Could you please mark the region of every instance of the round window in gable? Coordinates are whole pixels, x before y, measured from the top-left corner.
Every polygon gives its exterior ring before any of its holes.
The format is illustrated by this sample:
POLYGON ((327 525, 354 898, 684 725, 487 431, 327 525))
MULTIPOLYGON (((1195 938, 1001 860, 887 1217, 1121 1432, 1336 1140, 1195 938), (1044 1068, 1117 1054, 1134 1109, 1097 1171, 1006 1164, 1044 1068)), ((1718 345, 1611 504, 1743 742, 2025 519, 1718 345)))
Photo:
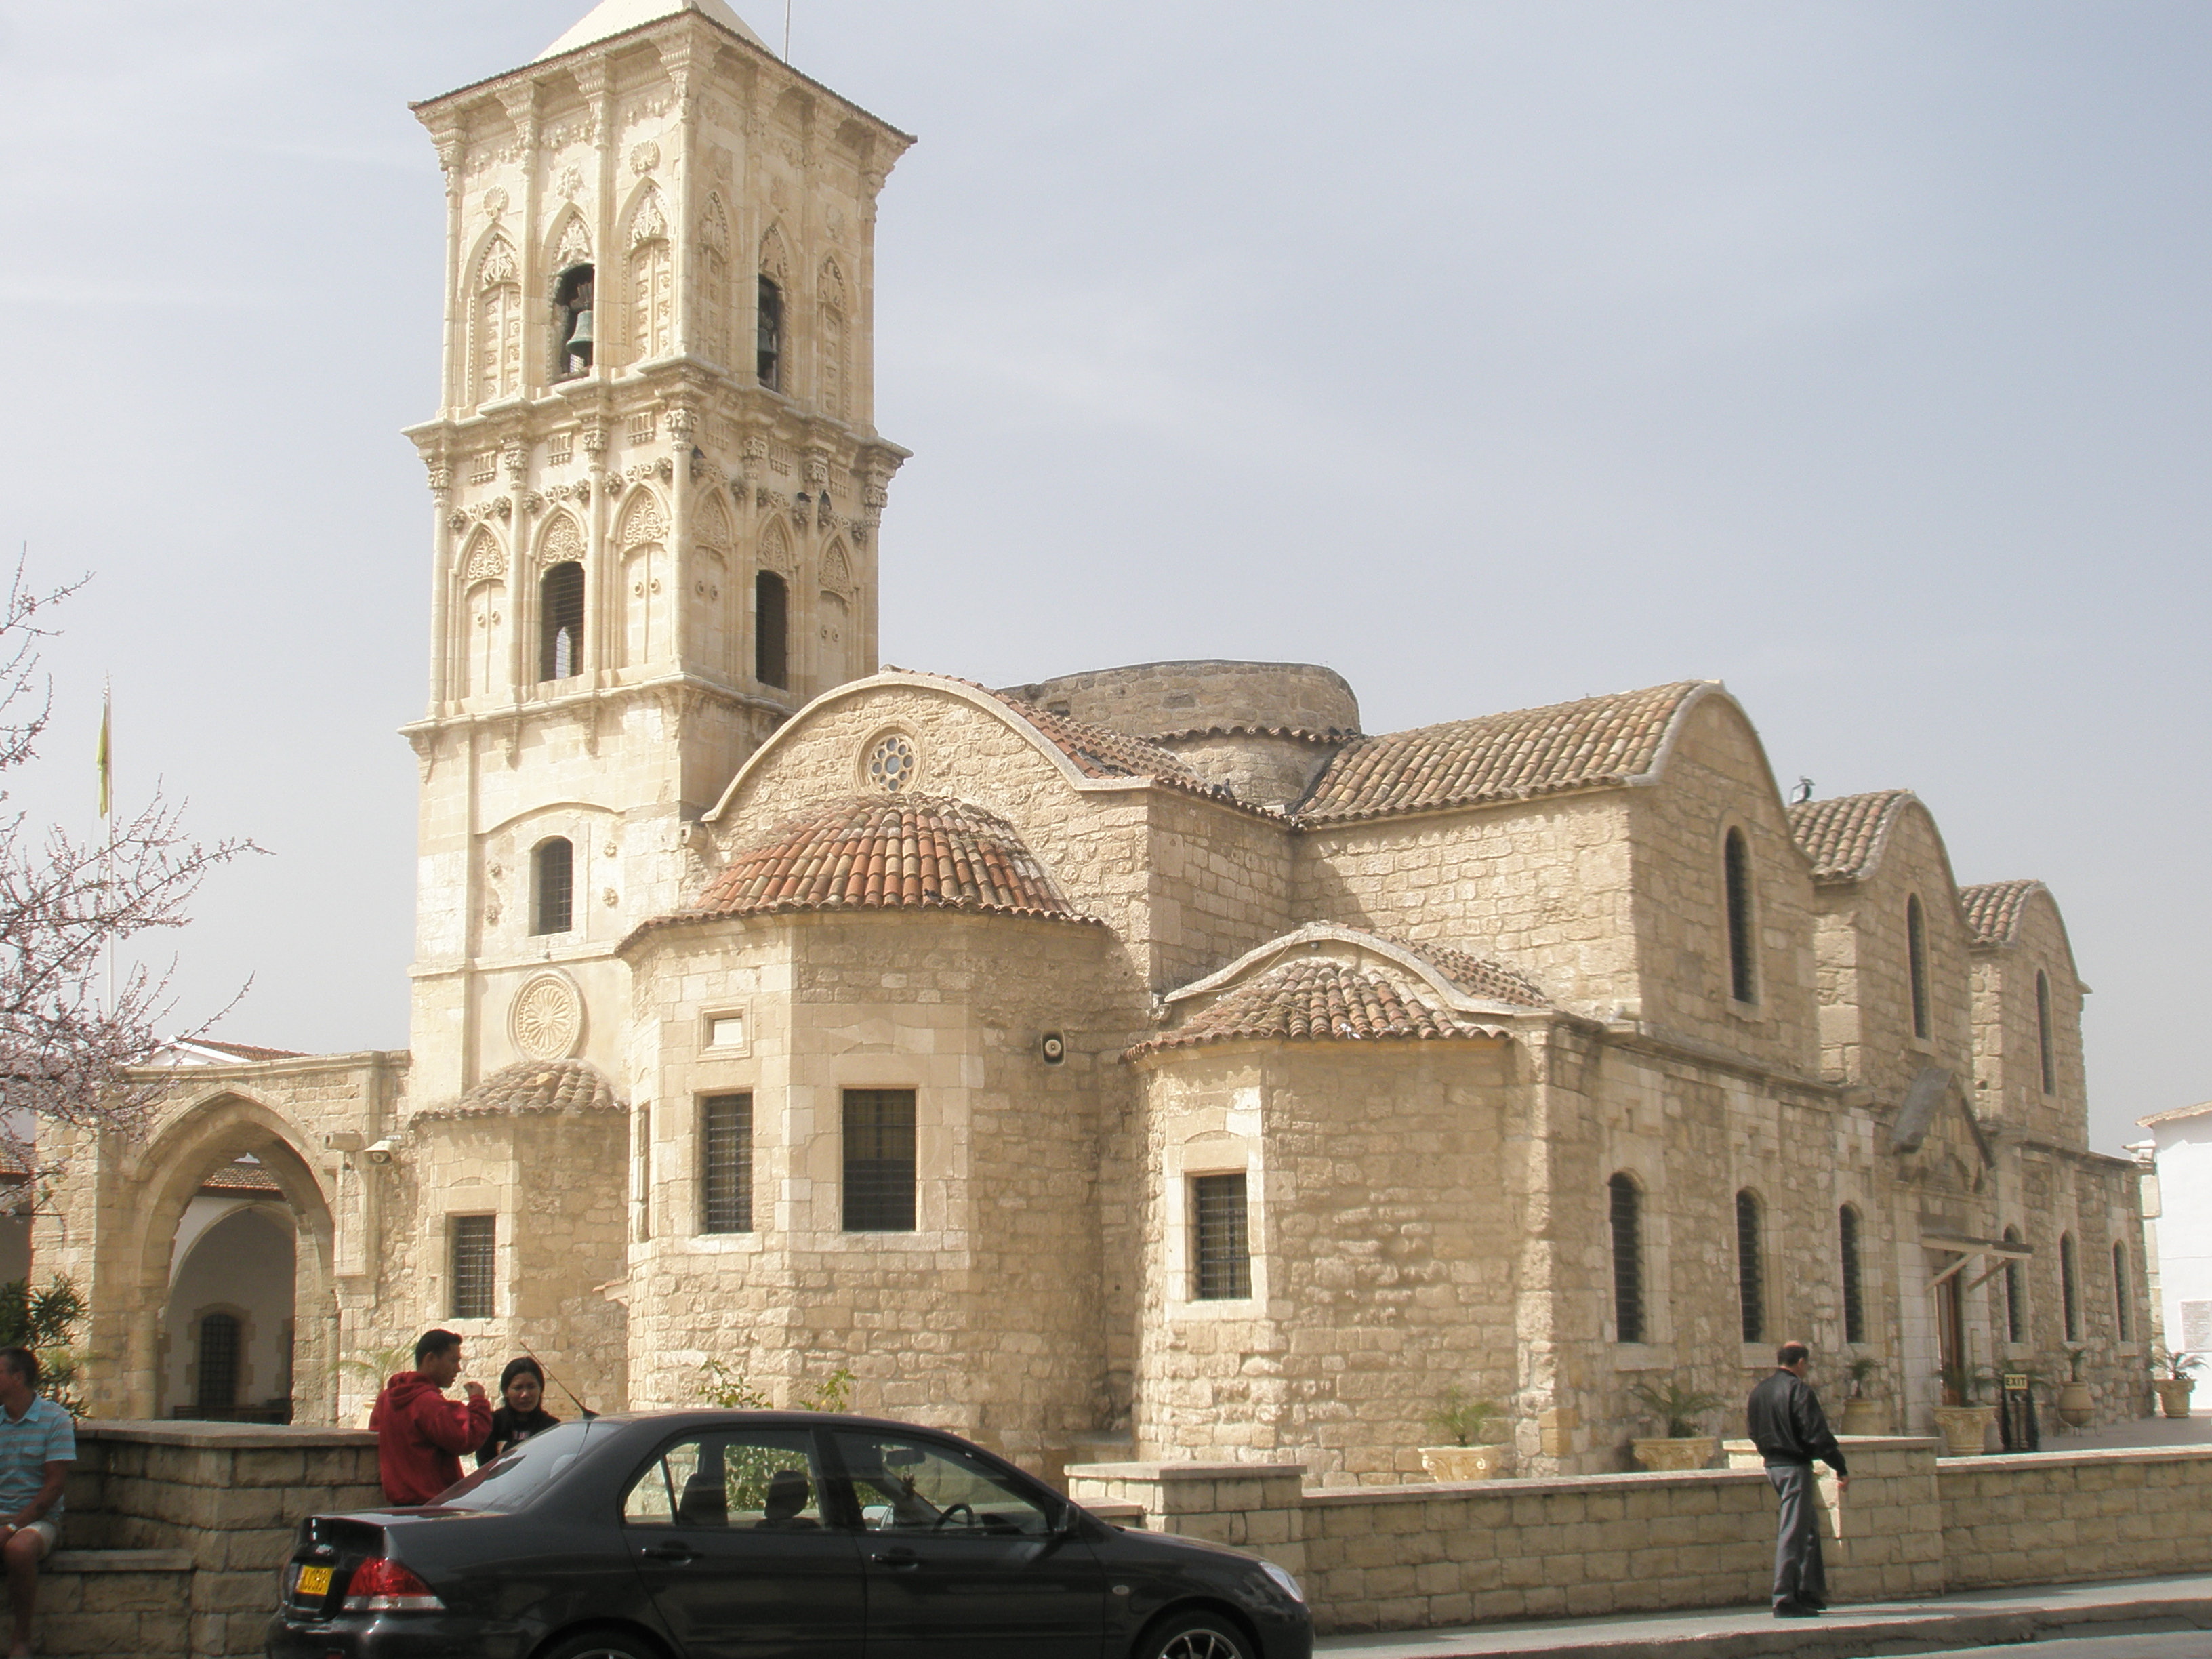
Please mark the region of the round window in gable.
POLYGON ((866 782, 887 793, 896 793, 910 790, 917 779, 920 758, 913 738, 901 732, 890 732, 880 736, 868 747, 863 766, 866 782))

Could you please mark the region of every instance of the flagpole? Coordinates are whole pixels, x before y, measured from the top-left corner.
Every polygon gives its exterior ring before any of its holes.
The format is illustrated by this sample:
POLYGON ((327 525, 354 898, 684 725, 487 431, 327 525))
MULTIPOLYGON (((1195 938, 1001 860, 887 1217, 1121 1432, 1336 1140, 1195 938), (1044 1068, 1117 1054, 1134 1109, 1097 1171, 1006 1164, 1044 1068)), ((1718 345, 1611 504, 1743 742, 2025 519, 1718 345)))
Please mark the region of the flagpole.
MULTIPOLYGON (((112 899, 114 823, 112 806, 112 675, 104 679, 103 709, 98 752, 100 811, 104 822, 106 838, 102 865, 103 899, 112 899)), ((106 940, 106 1015, 112 1020, 116 1012, 114 928, 110 926, 106 940)))

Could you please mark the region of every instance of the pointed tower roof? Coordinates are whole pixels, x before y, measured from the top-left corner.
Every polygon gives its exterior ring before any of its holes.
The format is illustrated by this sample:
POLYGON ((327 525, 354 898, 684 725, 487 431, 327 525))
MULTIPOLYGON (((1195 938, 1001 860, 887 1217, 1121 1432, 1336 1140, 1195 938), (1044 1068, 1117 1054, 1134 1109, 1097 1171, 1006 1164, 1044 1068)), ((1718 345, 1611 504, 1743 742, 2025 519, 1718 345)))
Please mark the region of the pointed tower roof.
POLYGON ((722 0, 602 0, 590 13, 538 55, 538 62, 558 56, 684 11, 694 12, 765 50, 765 42, 722 0))

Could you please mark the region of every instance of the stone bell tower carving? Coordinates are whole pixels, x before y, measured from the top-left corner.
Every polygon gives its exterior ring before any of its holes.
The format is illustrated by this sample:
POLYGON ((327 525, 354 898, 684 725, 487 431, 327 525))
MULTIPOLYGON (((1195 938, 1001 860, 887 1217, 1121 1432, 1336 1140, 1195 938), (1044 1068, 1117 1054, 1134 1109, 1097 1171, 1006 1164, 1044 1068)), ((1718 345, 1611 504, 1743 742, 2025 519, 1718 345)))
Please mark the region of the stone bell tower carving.
POLYGON ((412 1099, 436 1102, 520 1058, 514 1000, 551 964, 577 988, 582 1057, 617 1078, 623 972, 611 951, 635 923, 678 902, 684 829, 780 721, 816 694, 875 669, 878 526, 885 483, 908 453, 873 428, 872 287, 876 195, 911 138, 787 68, 721 0, 606 0, 529 65, 414 106, 434 142, 446 182, 447 244, 440 414, 408 431, 429 471, 434 509, 431 678, 426 716, 406 729, 422 767, 412 1099))

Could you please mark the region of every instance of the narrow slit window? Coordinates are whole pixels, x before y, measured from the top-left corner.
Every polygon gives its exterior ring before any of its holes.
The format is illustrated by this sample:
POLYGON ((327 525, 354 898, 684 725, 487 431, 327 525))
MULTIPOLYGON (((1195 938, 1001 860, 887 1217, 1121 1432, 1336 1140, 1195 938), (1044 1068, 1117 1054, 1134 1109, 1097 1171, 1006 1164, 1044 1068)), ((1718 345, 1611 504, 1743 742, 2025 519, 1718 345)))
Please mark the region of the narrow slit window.
POLYGON ((1741 830, 1730 829, 1724 842, 1724 883, 1731 994, 1738 1002, 1749 1003, 1755 1000, 1757 986, 1754 968, 1753 899, 1747 842, 1741 830))
POLYGON ((585 581, 582 564, 568 560, 550 567, 540 583, 540 612, 541 623, 539 681, 565 680, 583 672, 583 631, 585 615, 585 581))
POLYGON ((2115 1243, 2112 1249, 2113 1288, 2115 1301, 2115 1328, 2118 1342, 2126 1343, 2134 1340, 2133 1322, 2128 1257, 2124 1244, 2115 1243))
POLYGON ((781 577, 771 572, 759 572, 756 582, 756 675, 763 683, 778 688, 789 687, 787 654, 787 588, 781 577))
POLYGON ((784 354, 784 308, 782 291, 775 281, 763 274, 758 280, 757 338, 757 370, 759 385, 770 390, 783 391, 782 368, 784 354))
POLYGON ((593 364, 594 325, 593 292, 595 270, 591 264, 580 264, 563 271, 556 282, 553 309, 555 379, 567 379, 589 372, 593 364))
POLYGON ((228 1413, 236 1407, 240 1380, 240 1328, 239 1319, 228 1313, 217 1311, 206 1314, 199 1322, 196 1407, 204 1413, 228 1413))
POLYGON ((491 1215, 457 1216, 451 1221, 451 1316, 457 1318, 489 1318, 495 1312, 495 1217, 491 1215))
POLYGON ((2081 1340, 2080 1303, 2075 1245, 2071 1234, 2064 1234, 2059 1240, 2059 1263, 2061 1281, 2063 1339, 2069 1343, 2081 1340))
POLYGON ((843 1230, 848 1232, 897 1232, 916 1230, 916 1115, 915 1091, 908 1090, 846 1090, 842 1095, 843 1158, 843 1230))
POLYGON ((1644 1340, 1643 1279, 1640 1244, 1640 1191, 1632 1178, 1623 1173, 1611 1176, 1608 1186, 1616 1338, 1621 1343, 1642 1343, 1644 1340))
POLYGON ((1194 1298, 1201 1300, 1243 1299, 1252 1296, 1246 1176, 1242 1172, 1196 1176, 1191 1182, 1194 1242, 1194 1298))
POLYGON ((533 853, 533 894, 532 934, 544 935, 569 932, 573 925, 574 856, 573 846, 567 839, 556 837, 541 844, 533 853))
MULTIPOLYGON (((2008 1343, 2024 1344, 2027 1339, 2020 1265, 2017 1258, 2008 1258, 2002 1270, 2004 1313, 2008 1343)), ((2017 1227, 2007 1226, 2002 1234, 2003 1242, 2014 1246, 2021 1243, 2021 1236, 2017 1227)))
POLYGON ((752 1231, 752 1097, 749 1091, 706 1097, 702 1103, 702 1231, 708 1233, 749 1233, 752 1231))
POLYGON ((1906 916, 1908 962, 1913 1035, 1923 1041, 1929 1037, 1931 1029, 1925 925, 1923 910, 1917 896, 1908 897, 1906 916))
POLYGON ((1761 1207, 1756 1196, 1746 1190, 1736 1194, 1735 1208, 1741 1339, 1747 1344, 1764 1341, 1766 1327, 1764 1288, 1761 1207))
POLYGON ((2047 972, 2039 970, 2036 978, 2036 1013, 2041 1089, 2046 1096, 2056 1092, 2057 1076, 2054 1048, 2051 999, 2047 972))
POLYGON ((1839 1212, 1840 1250, 1844 1339, 1847 1343, 1858 1344, 1867 1340, 1863 1276, 1860 1212, 1847 1204, 1839 1212))

